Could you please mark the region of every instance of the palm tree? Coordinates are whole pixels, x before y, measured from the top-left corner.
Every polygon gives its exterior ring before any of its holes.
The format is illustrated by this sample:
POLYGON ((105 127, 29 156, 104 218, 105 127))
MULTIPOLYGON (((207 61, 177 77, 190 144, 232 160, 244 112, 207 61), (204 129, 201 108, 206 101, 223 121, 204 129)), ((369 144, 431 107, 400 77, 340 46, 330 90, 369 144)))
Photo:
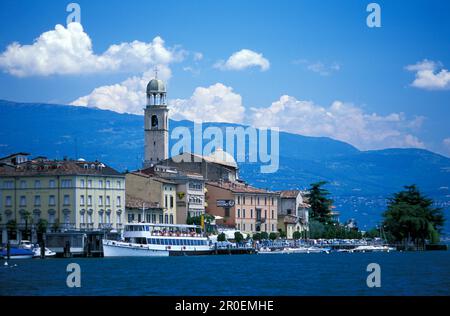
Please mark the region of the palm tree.
POLYGON ((29 240, 28 225, 28 221, 32 219, 31 217, 31 213, 29 211, 25 211, 22 216, 25 221, 25 239, 29 240))

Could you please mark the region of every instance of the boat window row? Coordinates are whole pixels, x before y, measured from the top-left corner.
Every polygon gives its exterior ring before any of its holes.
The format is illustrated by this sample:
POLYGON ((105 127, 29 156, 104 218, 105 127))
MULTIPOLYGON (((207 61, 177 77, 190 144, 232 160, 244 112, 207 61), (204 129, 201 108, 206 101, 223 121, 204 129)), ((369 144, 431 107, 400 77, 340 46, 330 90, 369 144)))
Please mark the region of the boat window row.
POLYGON ((206 240, 186 239, 180 239, 160 238, 148 238, 148 243, 151 244, 162 245, 189 246, 198 246, 207 245, 207 241, 206 240))

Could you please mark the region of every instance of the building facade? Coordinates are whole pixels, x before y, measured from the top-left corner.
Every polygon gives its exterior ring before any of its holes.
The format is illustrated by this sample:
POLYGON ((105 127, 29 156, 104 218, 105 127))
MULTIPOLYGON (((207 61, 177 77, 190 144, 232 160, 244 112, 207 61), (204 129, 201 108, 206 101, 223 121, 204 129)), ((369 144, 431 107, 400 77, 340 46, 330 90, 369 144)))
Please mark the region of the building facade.
POLYGON ((267 232, 277 232, 279 193, 256 188, 239 181, 231 182, 227 181, 209 182, 206 183, 207 193, 207 213, 216 216, 216 224, 230 227, 246 233, 267 232))
POLYGON ((126 174, 126 196, 127 200, 126 217, 128 222, 143 222, 154 223, 177 224, 177 216, 176 193, 177 184, 173 181, 165 179, 153 174, 140 170, 126 174))
POLYGON ((2 234, 2 240, 6 240, 8 231, 7 227, 15 227, 11 233, 17 240, 24 239, 34 239, 36 226, 42 219, 48 223, 48 230, 58 231, 75 230, 104 230, 121 229, 124 218, 125 202, 125 176, 113 169, 100 162, 94 162, 67 160, 49 160, 44 157, 38 159, 28 160, 18 163, 11 159, 0 163, 0 207, 2 234))
POLYGON ((278 210, 278 229, 284 231, 288 239, 292 239, 295 231, 300 232, 304 237, 309 228, 309 210, 310 206, 304 201, 301 190, 287 190, 285 191, 280 191, 280 206, 278 210))

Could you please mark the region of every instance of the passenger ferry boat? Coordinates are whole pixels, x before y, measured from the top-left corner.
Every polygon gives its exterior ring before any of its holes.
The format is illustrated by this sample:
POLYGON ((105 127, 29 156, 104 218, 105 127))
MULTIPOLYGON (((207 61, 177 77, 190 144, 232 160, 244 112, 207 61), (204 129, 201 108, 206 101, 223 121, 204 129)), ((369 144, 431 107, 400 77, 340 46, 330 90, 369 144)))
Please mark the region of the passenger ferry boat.
POLYGON ((200 226, 192 225, 160 224, 146 223, 135 223, 131 224, 126 224, 121 241, 102 239, 104 257, 131 256, 158 256, 191 255, 211 254, 214 250, 212 243, 203 233, 200 226))

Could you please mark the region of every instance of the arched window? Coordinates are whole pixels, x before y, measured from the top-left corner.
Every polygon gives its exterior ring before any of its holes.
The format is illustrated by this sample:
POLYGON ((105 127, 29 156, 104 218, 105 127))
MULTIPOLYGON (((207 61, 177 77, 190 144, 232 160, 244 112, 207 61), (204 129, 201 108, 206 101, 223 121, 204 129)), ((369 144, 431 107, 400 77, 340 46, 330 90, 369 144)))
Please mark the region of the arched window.
POLYGON ((156 115, 152 115, 151 120, 151 124, 152 128, 156 127, 157 129, 158 125, 158 119, 156 115))

